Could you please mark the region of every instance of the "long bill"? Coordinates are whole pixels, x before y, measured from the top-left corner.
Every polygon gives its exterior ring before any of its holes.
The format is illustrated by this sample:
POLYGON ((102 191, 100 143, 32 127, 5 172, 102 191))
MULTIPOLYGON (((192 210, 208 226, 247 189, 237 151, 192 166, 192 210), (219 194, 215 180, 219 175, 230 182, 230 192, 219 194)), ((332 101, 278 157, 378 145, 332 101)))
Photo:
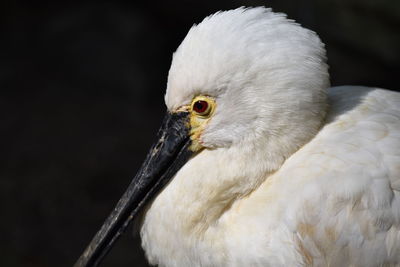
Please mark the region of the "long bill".
POLYGON ((126 229, 130 223, 135 217, 140 210, 175 174, 188 160, 193 153, 189 148, 191 143, 189 135, 189 113, 185 112, 171 113, 167 112, 160 129, 158 133, 158 141, 154 143, 147 156, 143 164, 112 212, 87 247, 74 266, 77 267, 93 267, 98 266, 106 254, 112 247, 114 243, 126 229))

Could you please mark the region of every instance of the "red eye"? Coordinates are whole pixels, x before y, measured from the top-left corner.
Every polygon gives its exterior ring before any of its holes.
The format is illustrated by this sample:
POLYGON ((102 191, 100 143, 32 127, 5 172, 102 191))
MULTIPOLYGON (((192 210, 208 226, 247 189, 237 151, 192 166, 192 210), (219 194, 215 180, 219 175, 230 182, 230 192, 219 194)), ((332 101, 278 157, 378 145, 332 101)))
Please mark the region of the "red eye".
POLYGON ((209 111, 209 106, 207 102, 202 100, 200 100, 196 101, 193 105, 193 110, 201 115, 203 115, 207 112, 209 111))

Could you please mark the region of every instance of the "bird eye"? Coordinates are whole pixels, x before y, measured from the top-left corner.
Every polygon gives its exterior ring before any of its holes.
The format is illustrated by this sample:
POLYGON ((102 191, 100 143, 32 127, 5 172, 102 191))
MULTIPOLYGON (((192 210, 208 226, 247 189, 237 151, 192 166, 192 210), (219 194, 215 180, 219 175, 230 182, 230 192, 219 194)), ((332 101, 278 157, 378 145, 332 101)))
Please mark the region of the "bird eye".
POLYGON ((211 109, 207 101, 202 100, 198 100, 194 102, 193 105, 192 109, 197 113, 202 116, 205 116, 209 114, 211 110, 211 109))

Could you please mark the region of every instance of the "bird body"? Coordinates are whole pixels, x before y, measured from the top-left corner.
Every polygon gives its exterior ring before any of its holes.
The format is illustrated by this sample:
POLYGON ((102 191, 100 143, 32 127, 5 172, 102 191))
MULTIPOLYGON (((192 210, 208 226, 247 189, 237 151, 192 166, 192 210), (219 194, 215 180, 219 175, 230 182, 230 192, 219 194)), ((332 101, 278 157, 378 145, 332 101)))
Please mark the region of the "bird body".
POLYGON ((307 143, 289 157, 277 171, 269 173, 260 168, 265 151, 255 149, 235 151, 205 150, 186 164, 154 201, 146 213, 141 233, 145 250, 150 262, 162 266, 399 266, 400 260, 400 94, 382 89, 350 86, 329 88, 328 95, 329 111, 319 132, 307 143), (261 178, 261 183, 251 184, 252 179, 261 178))

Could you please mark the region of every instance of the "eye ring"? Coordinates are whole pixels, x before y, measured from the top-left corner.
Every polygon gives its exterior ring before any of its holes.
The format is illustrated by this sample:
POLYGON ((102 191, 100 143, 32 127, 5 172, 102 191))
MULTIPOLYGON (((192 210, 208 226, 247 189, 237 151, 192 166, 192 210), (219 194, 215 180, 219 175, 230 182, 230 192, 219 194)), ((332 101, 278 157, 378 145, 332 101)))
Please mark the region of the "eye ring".
POLYGON ((198 101, 194 101, 192 106, 192 110, 196 113, 201 116, 206 116, 210 114, 211 109, 211 105, 205 100, 196 100, 198 101))

